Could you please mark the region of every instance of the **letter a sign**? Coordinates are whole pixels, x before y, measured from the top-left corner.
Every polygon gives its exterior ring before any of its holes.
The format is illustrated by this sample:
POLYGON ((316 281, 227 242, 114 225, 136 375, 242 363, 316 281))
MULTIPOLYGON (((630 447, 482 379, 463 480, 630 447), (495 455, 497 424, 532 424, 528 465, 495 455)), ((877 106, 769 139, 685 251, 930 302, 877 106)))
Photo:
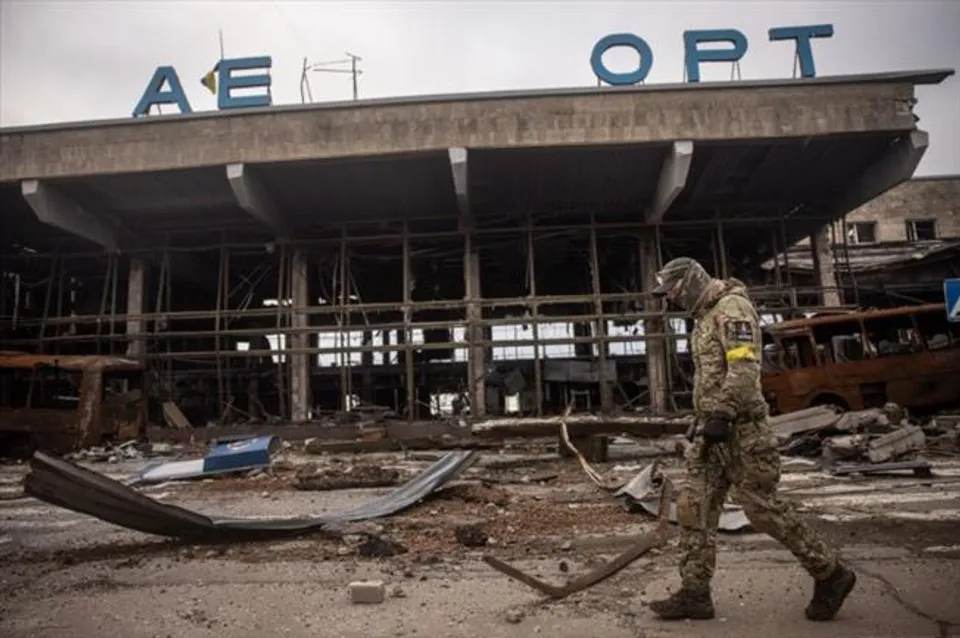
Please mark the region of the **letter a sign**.
POLYGON ((944 293, 947 316, 949 322, 956 323, 960 322, 960 278, 944 279, 944 293))

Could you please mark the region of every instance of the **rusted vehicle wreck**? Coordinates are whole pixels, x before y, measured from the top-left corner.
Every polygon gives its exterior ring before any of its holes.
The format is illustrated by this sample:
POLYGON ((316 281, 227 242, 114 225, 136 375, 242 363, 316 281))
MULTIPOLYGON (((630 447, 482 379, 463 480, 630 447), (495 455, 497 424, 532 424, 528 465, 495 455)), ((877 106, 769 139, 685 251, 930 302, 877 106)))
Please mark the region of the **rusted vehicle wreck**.
POLYGON ((849 312, 786 321, 767 326, 765 332, 763 389, 772 413, 786 413, 818 405, 835 405, 843 409, 858 410, 893 402, 919 413, 960 406, 960 324, 948 322, 943 303, 849 312))
POLYGON ((147 395, 143 365, 136 361, 118 357, 91 355, 77 356, 43 355, 12 351, 0 351, 0 456, 27 456, 37 449, 54 454, 62 454, 110 441, 123 441, 143 437, 147 422, 147 395))

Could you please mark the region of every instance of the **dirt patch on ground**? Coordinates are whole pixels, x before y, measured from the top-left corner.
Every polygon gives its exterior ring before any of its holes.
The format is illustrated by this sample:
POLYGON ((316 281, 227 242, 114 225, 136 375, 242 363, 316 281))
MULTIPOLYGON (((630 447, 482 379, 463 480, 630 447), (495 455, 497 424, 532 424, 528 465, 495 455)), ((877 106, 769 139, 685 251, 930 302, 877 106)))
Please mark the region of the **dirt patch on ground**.
POLYGON ((901 547, 916 552, 931 546, 945 546, 956 545, 960 540, 960 524, 956 521, 916 521, 876 517, 875 518, 836 522, 815 518, 810 519, 814 527, 820 531, 829 539, 837 544, 848 544, 853 541, 859 544, 869 544, 901 547))
POLYGON ((298 470, 295 475, 293 486, 297 489, 322 491, 346 489, 387 487, 396 485, 401 480, 401 474, 398 470, 371 464, 340 464, 329 467, 321 467, 315 464, 308 464, 298 470))
POLYGON ((292 491, 294 478, 292 472, 282 472, 264 471, 253 476, 233 475, 193 481, 186 481, 178 486, 178 490, 186 494, 212 494, 292 491))

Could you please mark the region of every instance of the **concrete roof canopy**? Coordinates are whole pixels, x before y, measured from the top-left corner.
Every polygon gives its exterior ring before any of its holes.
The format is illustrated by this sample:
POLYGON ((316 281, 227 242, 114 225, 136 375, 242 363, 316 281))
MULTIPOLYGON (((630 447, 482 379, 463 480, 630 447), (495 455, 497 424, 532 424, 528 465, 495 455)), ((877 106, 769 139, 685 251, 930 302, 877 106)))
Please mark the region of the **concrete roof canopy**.
MULTIPOLYGON (((170 246, 228 236, 254 241, 328 236, 332 225, 361 222, 386 224, 422 218, 437 228, 454 228, 467 200, 477 227, 528 214, 577 218, 589 213, 604 221, 642 221, 660 225, 679 242, 710 242, 682 224, 721 218, 725 222, 787 216, 784 237, 788 243, 911 176, 928 143, 913 114, 914 86, 944 81, 951 69, 855 76, 445 96, 162 116, 0 130, 0 195, 7 243, 43 251, 55 244, 75 250, 133 250, 163 238, 170 246), (458 178, 451 149, 462 149, 463 169, 458 178)), ((727 249, 752 263, 770 256, 773 246, 758 247, 757 237, 728 230, 727 249)))

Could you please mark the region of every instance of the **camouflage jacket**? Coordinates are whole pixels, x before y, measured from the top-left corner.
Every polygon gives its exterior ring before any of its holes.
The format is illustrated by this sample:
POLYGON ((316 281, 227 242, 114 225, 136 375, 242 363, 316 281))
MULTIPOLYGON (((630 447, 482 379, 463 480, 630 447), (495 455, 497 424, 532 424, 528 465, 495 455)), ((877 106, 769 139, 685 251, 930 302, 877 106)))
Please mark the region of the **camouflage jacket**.
POLYGON ((722 414, 733 420, 764 418, 767 407, 761 389, 761 373, 760 356, 762 347, 758 315, 746 293, 745 284, 735 279, 714 280, 694 309, 695 326, 691 336, 692 354, 695 368, 694 377, 693 404, 697 416, 702 418, 712 414, 722 414))

